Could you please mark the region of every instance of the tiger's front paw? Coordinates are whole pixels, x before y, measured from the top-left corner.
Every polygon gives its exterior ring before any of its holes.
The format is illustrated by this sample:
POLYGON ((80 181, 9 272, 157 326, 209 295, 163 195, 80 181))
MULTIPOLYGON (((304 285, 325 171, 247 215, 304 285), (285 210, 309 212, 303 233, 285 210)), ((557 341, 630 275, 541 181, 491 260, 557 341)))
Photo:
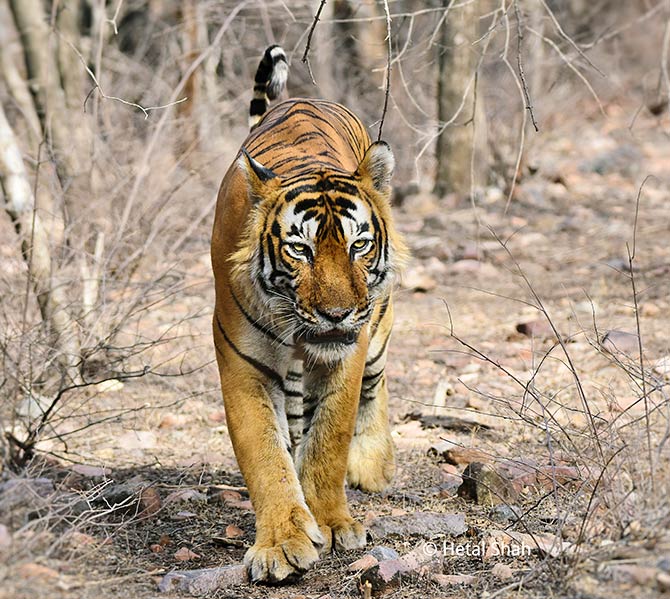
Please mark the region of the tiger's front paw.
POLYGON ((248 569, 252 581, 275 584, 295 578, 311 567, 314 562, 318 560, 320 548, 325 544, 324 538, 314 518, 308 510, 299 506, 292 510, 287 518, 284 510, 277 511, 285 516, 273 515, 272 520, 261 523, 257 522, 257 535, 255 544, 245 553, 244 562, 248 569))
POLYGON ((325 539, 325 543, 321 550, 322 555, 333 550, 350 550, 363 548, 366 544, 366 533, 365 529, 362 525, 351 518, 347 517, 336 523, 321 526, 321 530, 322 534, 325 539))
POLYGON ((367 434, 355 435, 352 440, 349 452, 347 474, 347 482, 351 488, 359 488, 368 492, 379 492, 389 486, 395 472, 395 459, 393 443, 389 431, 385 430, 384 432, 376 435, 367 434))

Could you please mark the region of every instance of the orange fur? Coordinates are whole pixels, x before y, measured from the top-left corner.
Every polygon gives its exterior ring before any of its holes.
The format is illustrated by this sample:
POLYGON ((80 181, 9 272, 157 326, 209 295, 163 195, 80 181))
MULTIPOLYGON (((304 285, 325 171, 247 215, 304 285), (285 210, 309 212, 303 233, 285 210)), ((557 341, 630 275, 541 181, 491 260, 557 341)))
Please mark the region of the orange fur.
POLYGON ((372 144, 360 121, 342 106, 318 100, 289 100, 267 113, 243 144, 245 150, 227 171, 219 191, 211 247, 216 293, 213 331, 229 433, 256 512, 257 541, 244 558, 254 580, 280 582, 309 568, 323 550, 364 546, 365 529, 350 516, 344 491, 345 477, 352 485, 377 492, 388 484, 394 471, 394 459, 388 421, 386 384, 383 370, 392 321, 391 283, 404 262, 405 246, 393 227, 389 203, 392 156, 386 144, 372 144), (297 418, 306 425, 303 438, 288 429, 297 418), (302 379, 296 369, 302 360, 302 379))

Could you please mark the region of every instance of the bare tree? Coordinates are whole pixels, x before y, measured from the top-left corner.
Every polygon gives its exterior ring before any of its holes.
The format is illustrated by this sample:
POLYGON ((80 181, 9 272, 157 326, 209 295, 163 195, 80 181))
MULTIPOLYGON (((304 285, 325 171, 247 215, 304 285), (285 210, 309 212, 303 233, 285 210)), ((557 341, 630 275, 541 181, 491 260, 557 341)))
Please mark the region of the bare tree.
POLYGON ((466 3, 457 9, 451 9, 452 2, 442 0, 446 15, 439 32, 437 72, 437 118, 440 131, 435 148, 436 166, 434 191, 439 197, 449 192, 455 192, 462 196, 468 195, 474 185, 482 184, 485 179, 487 167, 486 153, 485 122, 482 100, 476 95, 478 55, 474 42, 478 34, 478 26, 481 10, 477 2, 466 3), (478 158, 473 161, 473 152, 478 158))

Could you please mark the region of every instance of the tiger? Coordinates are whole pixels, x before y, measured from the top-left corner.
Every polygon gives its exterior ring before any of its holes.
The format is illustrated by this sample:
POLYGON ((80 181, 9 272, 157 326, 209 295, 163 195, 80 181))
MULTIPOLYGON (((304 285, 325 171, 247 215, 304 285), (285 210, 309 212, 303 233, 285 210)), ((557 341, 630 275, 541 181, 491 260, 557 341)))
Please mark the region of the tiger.
POLYGON ((289 65, 283 48, 275 45, 266 48, 255 75, 253 98, 249 108, 251 131, 224 177, 218 193, 211 243, 211 256, 215 287, 213 336, 229 435, 256 515, 256 538, 243 559, 252 581, 272 584, 294 579, 312 566, 325 551, 358 549, 366 544, 365 528, 351 517, 344 484, 373 493, 387 488, 395 471, 395 454, 390 430, 385 365, 393 318, 391 290, 406 261, 407 248, 391 216, 391 180, 395 162, 390 146, 382 141, 372 142, 361 121, 342 105, 322 99, 292 98, 267 107, 285 88, 289 65))

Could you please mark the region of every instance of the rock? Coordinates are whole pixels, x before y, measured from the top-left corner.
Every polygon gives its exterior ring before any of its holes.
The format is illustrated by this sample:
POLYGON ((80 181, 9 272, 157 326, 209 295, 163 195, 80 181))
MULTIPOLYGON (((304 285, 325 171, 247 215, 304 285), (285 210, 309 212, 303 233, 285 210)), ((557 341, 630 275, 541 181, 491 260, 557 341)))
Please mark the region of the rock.
POLYGON ((7 526, 3 524, 0 524, 0 554, 7 551, 11 548, 13 541, 12 535, 7 526))
POLYGON ((577 468, 565 465, 557 465, 541 466, 537 472, 536 478, 538 485, 548 490, 553 489, 555 484, 558 486, 563 486, 570 483, 583 481, 581 474, 577 468))
POLYGON ((459 574, 452 575, 444 574, 433 574, 431 577, 432 580, 441 586, 446 587, 457 585, 468 585, 473 584, 477 578, 471 575, 459 574))
POLYGON ((99 478, 107 476, 112 472, 110 470, 104 467, 95 466, 83 464, 76 464, 71 467, 72 471, 83 476, 93 478, 99 478))
POLYGON ((629 144, 623 144, 601 152, 579 165, 582 172, 592 172, 602 175, 613 173, 629 177, 637 175, 639 163, 643 157, 641 153, 636 147, 629 144))
POLYGON ((420 266, 416 266, 413 268, 407 269, 402 276, 401 280, 401 284, 403 288, 418 292, 427 292, 433 290, 438 285, 434 278, 427 273, 424 267, 420 266))
POLYGON ((538 552, 543 555, 548 555, 552 557, 558 557, 564 552, 569 552, 572 545, 549 533, 539 533, 529 534, 512 531, 490 530, 483 542, 486 549, 484 559, 488 559, 502 555, 516 557, 529 555, 538 552))
POLYGON ((547 339, 556 339, 554 332, 549 323, 546 320, 541 319, 520 323, 516 325, 516 331, 528 337, 542 340, 547 339))
POLYGON ((153 487, 145 487, 140 493, 140 510, 139 517, 148 518, 155 516, 160 511, 162 504, 160 495, 157 489, 153 487))
POLYGON ((192 551, 186 547, 182 547, 174 553, 174 558, 179 561, 188 561, 198 559, 202 556, 192 551))
POLYGON ((427 455, 438 458, 449 464, 458 465, 468 464, 472 462, 476 462, 487 463, 492 462, 492 457, 480 450, 473 448, 459 447, 447 441, 440 441, 429 448, 427 455))
POLYGON ((133 431, 128 431, 117 438, 118 446, 126 450, 140 450, 151 449, 155 447, 157 442, 156 434, 152 431, 141 430, 133 431))
POLYGON ((606 333, 601 340, 600 345, 602 350, 615 356, 623 354, 633 358, 639 357, 639 339, 637 334, 623 331, 611 330, 606 333))
POLYGON ((523 458, 513 459, 505 460, 496 464, 496 469, 511 481, 516 491, 519 492, 526 486, 534 486, 537 482, 537 474, 540 468, 535 461, 523 458))
POLYGON ((499 274, 498 269, 491 264, 477 260, 467 259, 455 261, 449 268, 450 272, 457 274, 465 274, 472 273, 484 277, 497 277, 499 274))
POLYGON ((512 568, 508 565, 503 563, 496 563, 491 570, 491 574, 497 578, 501 580, 507 580, 513 576, 513 572, 512 568))
POLYGON ((663 572, 658 572, 656 576, 656 581, 658 588, 662 592, 670 592, 670 574, 663 572))
POLYGON ((448 497, 454 495, 462 483, 462 478, 456 466, 444 462, 441 466, 442 477, 443 483, 440 488, 443 496, 445 490, 448 497))
POLYGON ((44 565, 35 563, 27 563, 19 566, 17 572, 20 577, 26 579, 30 579, 37 578, 45 581, 52 580, 59 577, 59 573, 56 571, 44 565))
POLYGON ((190 519, 197 518, 197 514, 193 512, 187 511, 180 511, 172 517, 173 520, 178 521, 188 520, 190 519))
POLYGON ((509 479, 491 464, 485 464, 478 462, 473 462, 467 466, 463 473, 463 482, 458 491, 458 496, 475 502, 481 505, 495 505, 503 503, 514 503, 518 498, 518 493, 509 479))
POLYGON ((187 502, 191 501, 200 502, 207 502, 208 496, 201 492, 194 489, 180 489, 170 493, 165 499, 163 503, 166 506, 171 503, 176 502, 187 502))
POLYGON ((0 484, 0 496, 2 499, 2 505, 3 511, 10 513, 15 506, 29 507, 33 509, 40 509, 48 506, 51 497, 55 491, 53 481, 47 478, 12 478, 0 484))
POLYGON ((375 518, 368 524, 368 529, 373 538, 385 538, 391 536, 418 536, 428 539, 441 535, 459 536, 467 531, 464 513, 449 514, 430 512, 415 512, 407 515, 397 517, 389 516, 383 516, 375 518))
POLYGON ((390 559, 399 559, 399 554, 392 548, 384 546, 374 546, 368 553, 379 561, 390 559))
POLYGON ((635 564, 614 564, 607 568, 616 581, 631 582, 641 586, 655 586, 659 572, 656 568, 649 566, 643 566, 635 564))
POLYGON ((639 306, 640 314, 644 317, 658 317, 661 313, 661 309, 658 305, 651 302, 644 302, 639 306))
POLYGON ((503 524, 517 521, 523 514, 523 510, 519 507, 514 505, 500 504, 493 507, 489 515, 492 520, 503 524))
POLYGON ((658 375, 662 376, 666 380, 670 380, 670 356, 665 356, 660 358, 653 367, 653 372, 658 375))
MULTIPOLYGON (((400 585, 402 576, 410 574, 422 575, 442 568, 442 556, 434 550, 434 544, 422 542, 413 550, 399 558, 395 557, 384 559, 364 570, 361 576, 361 581, 370 585, 373 593, 377 594, 385 592, 400 585)), ((398 555, 394 551, 387 548, 375 548, 377 555, 398 555)), ((376 556, 369 555, 370 558, 376 559, 376 556)))
POLYGON ((163 577, 157 586, 161 592, 182 592, 197 596, 212 594, 216 590, 247 583, 248 575, 246 567, 241 564, 222 567, 170 572, 163 577))
POLYGON ((225 536, 228 538, 236 538, 244 536, 244 531, 236 525, 231 524, 226 527, 225 532, 225 536))
POLYGON ((472 419, 465 419, 452 416, 437 414, 439 415, 427 415, 416 412, 407 413, 404 418, 419 421, 424 429, 429 429, 441 427, 446 430, 452 430, 457 432, 470 433, 477 430, 490 430, 491 426, 472 419))
POLYGON ((350 571, 357 572, 370 569, 378 564, 379 560, 374 556, 370 554, 366 554, 361 558, 349 564, 348 569, 350 571))
POLYGON ((83 548, 96 545, 101 544, 101 541, 90 535, 77 531, 71 531, 67 536, 68 543, 75 548, 83 548))
POLYGON ((399 586, 401 580, 401 576, 404 571, 404 564, 397 558, 392 560, 385 560, 366 570, 361 575, 361 580, 363 584, 368 583, 371 587, 373 593, 378 594, 399 586))

